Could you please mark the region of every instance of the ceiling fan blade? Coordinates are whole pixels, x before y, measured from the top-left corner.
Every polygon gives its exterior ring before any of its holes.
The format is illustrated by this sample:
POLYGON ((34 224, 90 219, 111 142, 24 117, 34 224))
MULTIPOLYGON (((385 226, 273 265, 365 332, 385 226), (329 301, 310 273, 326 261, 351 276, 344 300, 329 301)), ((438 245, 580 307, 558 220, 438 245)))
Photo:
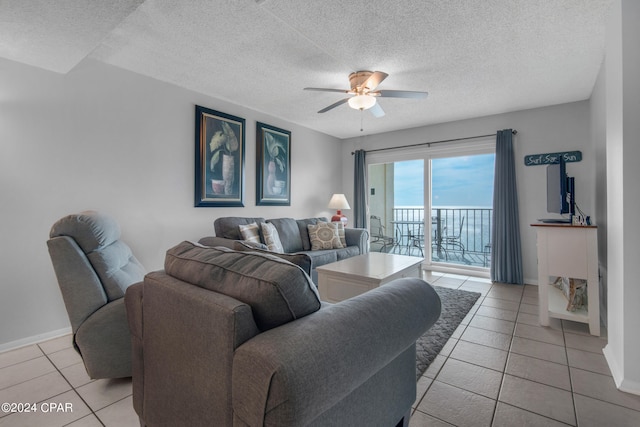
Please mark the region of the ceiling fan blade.
POLYGON ((347 98, 340 100, 318 111, 318 113, 324 113, 347 102, 349 99, 350 98, 347 98))
POLYGON ((351 91, 342 89, 322 88, 307 87, 302 90, 317 91, 330 92, 347 93, 351 93, 349 92, 351 91))
POLYGON ((383 97, 407 98, 419 99, 426 98, 429 92, 412 91, 394 90, 381 90, 376 92, 373 94, 383 97))
POLYGON ((362 87, 366 87, 371 91, 375 89, 382 81, 388 77, 388 74, 383 72, 378 71, 374 71, 369 78, 362 83, 362 87))
POLYGON ((384 116, 385 114, 384 110, 382 108, 379 103, 376 102, 369 110, 373 116, 378 118, 384 116))

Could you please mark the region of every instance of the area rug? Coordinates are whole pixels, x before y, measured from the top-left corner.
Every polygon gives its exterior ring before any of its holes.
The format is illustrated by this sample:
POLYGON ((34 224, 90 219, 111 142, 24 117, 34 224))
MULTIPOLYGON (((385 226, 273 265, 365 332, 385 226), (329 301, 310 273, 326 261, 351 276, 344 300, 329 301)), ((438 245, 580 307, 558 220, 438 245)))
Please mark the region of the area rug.
POLYGON ((416 345, 417 354, 416 373, 418 378, 423 374, 441 350, 450 337, 481 295, 480 293, 442 287, 437 286, 433 286, 440 298, 442 308, 440 317, 432 327, 423 335, 417 340, 416 345))

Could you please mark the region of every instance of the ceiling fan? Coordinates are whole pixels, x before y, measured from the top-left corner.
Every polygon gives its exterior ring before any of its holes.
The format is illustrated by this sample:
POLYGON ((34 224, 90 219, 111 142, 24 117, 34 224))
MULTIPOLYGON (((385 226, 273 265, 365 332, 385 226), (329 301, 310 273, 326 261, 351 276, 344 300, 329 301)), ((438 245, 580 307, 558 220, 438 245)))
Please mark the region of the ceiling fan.
POLYGON ((359 110, 369 110, 376 117, 381 117, 385 115, 384 111, 376 100, 379 97, 410 98, 418 99, 427 97, 428 92, 396 90, 375 90, 380 83, 389 75, 380 71, 357 71, 349 74, 350 90, 326 88, 316 88, 308 87, 303 90, 346 93, 351 96, 342 99, 318 111, 318 113, 324 113, 347 102, 351 108, 359 110))

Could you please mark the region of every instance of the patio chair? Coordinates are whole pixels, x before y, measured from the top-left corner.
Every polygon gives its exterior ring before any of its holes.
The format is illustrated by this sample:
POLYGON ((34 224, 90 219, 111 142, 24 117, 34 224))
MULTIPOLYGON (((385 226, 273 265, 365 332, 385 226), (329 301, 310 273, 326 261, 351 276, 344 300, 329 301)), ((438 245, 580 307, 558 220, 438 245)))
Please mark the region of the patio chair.
POLYGON ((386 235, 385 232, 385 228, 382 224, 381 218, 377 216, 373 215, 370 218, 370 228, 371 244, 378 243, 382 243, 382 248, 381 246, 380 252, 384 252, 388 245, 394 246, 395 242, 394 238, 386 235))
POLYGON ((423 251, 425 241, 423 229, 422 225, 418 225, 417 230, 413 229, 409 229, 409 246, 408 255, 411 255, 412 248, 417 248, 419 251, 422 257, 424 257, 424 249, 423 251))
POLYGON ((464 215, 460 221, 458 233, 453 235, 444 235, 442 238, 442 244, 445 248, 450 249, 458 248, 462 251, 462 255, 464 258, 465 247, 462 243, 461 239, 462 231, 465 219, 464 215))

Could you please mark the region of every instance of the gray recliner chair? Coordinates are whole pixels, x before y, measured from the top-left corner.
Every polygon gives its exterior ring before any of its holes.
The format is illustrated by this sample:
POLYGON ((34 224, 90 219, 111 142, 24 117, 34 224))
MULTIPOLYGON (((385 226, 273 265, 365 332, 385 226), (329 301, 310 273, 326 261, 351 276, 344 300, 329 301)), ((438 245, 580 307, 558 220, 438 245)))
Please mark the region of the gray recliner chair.
POLYGON ((109 216, 92 211, 65 216, 52 226, 47 245, 72 328, 74 346, 81 356, 88 374, 92 379, 131 377, 131 341, 123 298, 127 287, 144 279, 145 269, 133 255, 130 248, 120 239, 120 229, 118 223, 109 216))

